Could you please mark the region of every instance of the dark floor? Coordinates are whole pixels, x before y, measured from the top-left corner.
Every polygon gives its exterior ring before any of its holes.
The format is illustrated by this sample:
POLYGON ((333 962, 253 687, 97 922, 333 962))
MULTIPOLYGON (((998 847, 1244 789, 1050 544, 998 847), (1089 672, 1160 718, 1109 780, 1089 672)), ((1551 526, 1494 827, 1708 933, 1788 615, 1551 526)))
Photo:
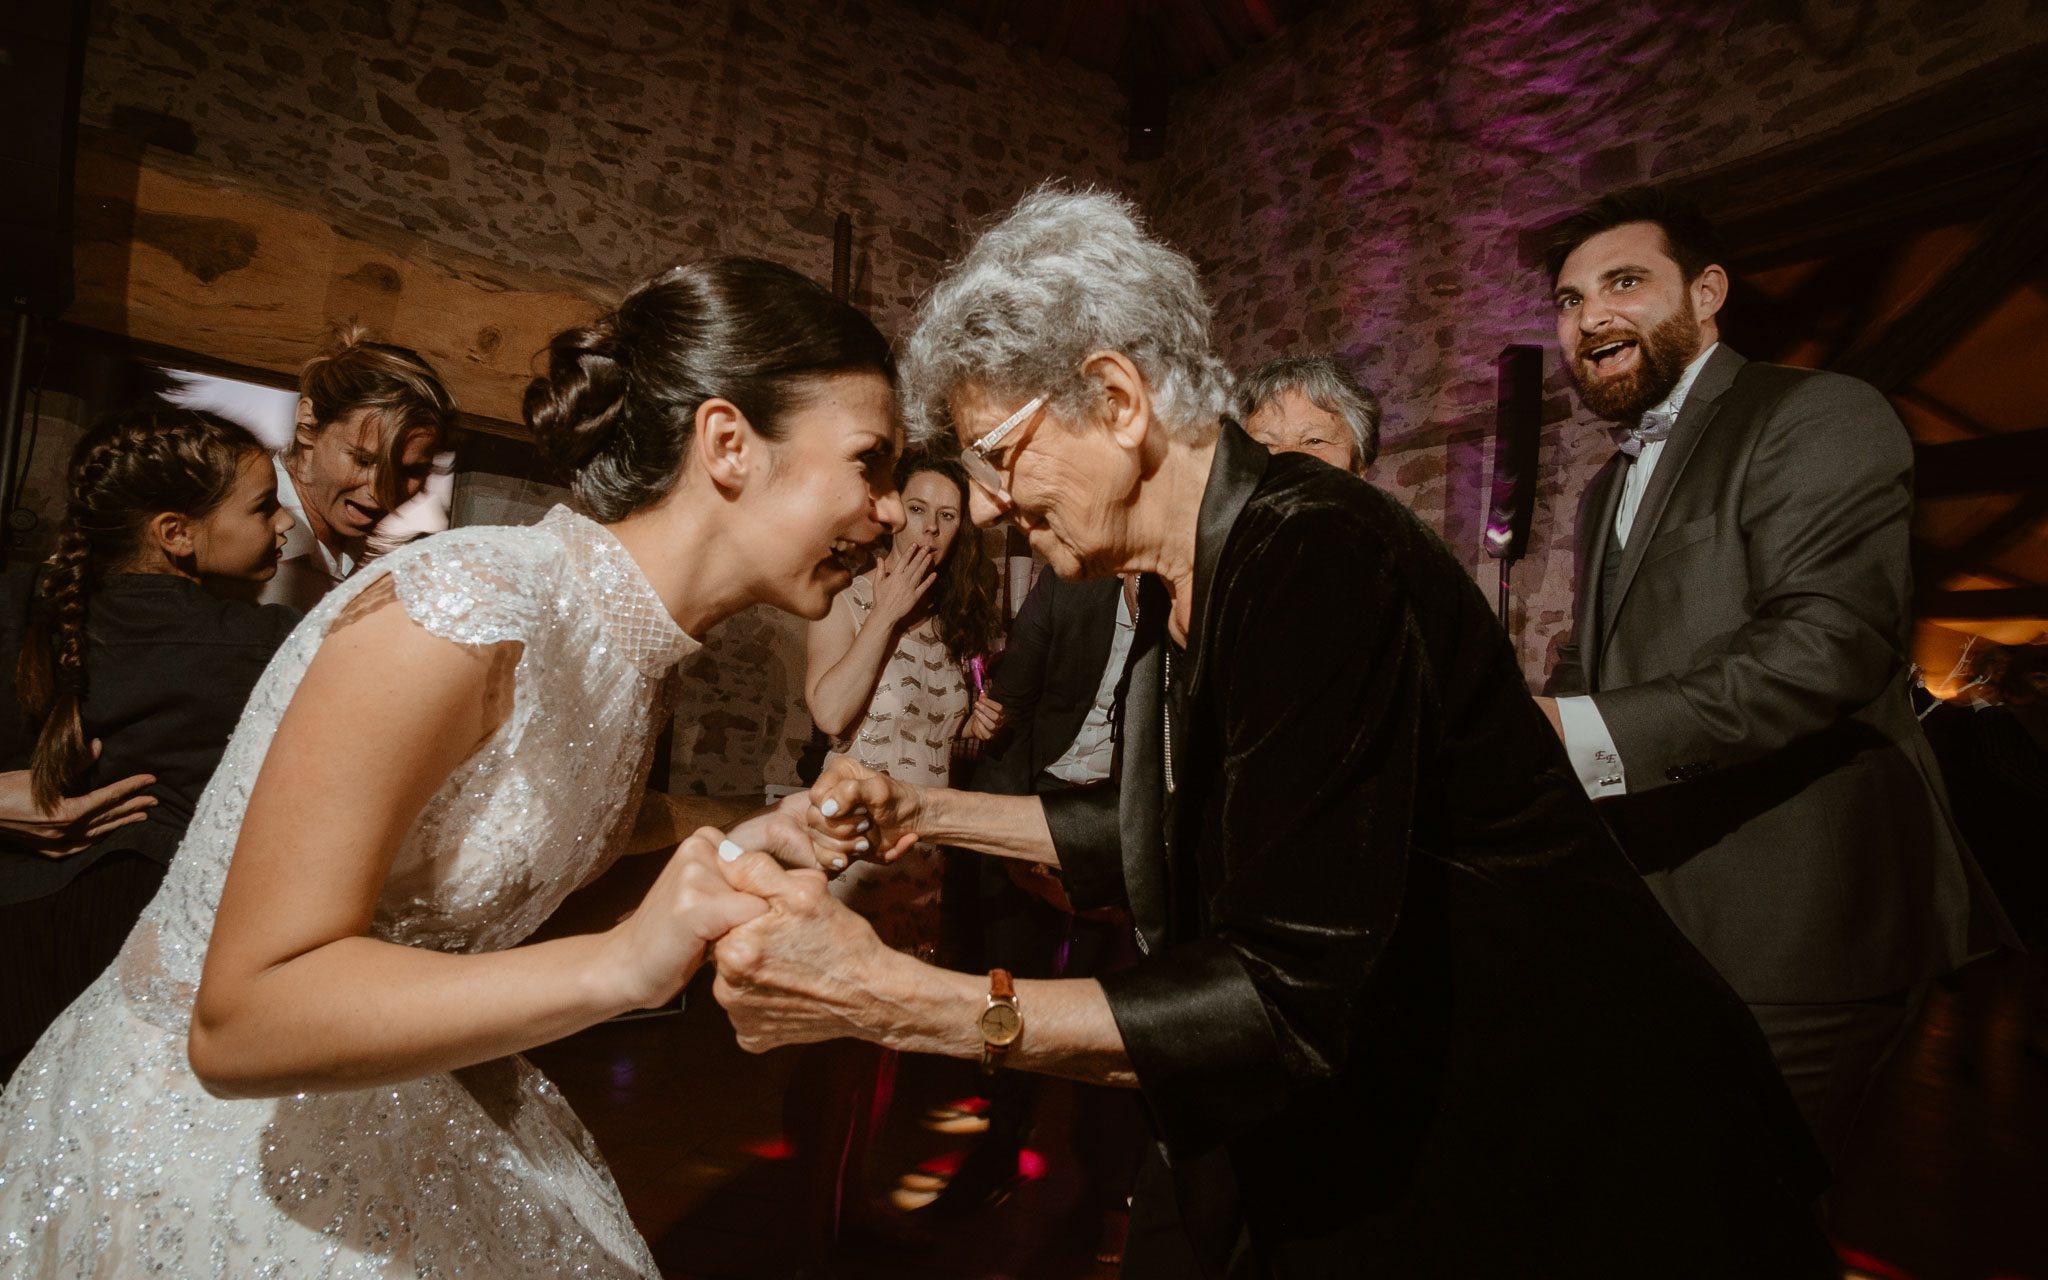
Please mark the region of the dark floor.
MULTIPOLYGON (((2048 1062, 2025 1046, 2024 964, 2015 958, 1980 963, 1930 997, 1921 1027, 1901 1048, 1875 1093, 1832 1204, 1834 1234, 1871 1274, 1915 1280, 2048 1280, 2048 1062)), ((738 1050, 724 1017, 700 985, 683 1015, 604 1025, 530 1055, 560 1085, 611 1161, 623 1193, 668 1277, 786 1277, 804 1273, 799 1236, 789 1211, 795 1176, 781 1136, 782 1094, 800 1050, 753 1056, 738 1050)), ((910 1219, 928 1239, 920 1245, 864 1244, 844 1252, 833 1274, 851 1278, 916 1276, 1024 1280, 1107 1279, 1115 1270, 1093 1262, 1094 1226, 1070 1215, 1078 1189, 1066 1140, 1068 1091, 1056 1081, 1046 1091, 1033 1146, 1045 1156, 1045 1173, 1001 1206, 961 1220, 921 1212, 910 1219)), ((965 1147, 966 1140, 927 1132, 916 1123, 927 1108, 973 1093, 975 1070, 966 1063, 905 1058, 894 1105, 874 1155, 875 1191, 884 1194, 893 1175, 965 1147)))

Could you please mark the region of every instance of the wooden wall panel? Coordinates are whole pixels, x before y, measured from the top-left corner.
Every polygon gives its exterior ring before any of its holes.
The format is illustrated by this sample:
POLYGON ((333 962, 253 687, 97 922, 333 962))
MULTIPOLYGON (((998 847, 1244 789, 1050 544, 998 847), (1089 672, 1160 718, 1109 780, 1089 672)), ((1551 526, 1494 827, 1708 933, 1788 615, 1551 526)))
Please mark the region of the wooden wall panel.
POLYGON ((335 323, 356 318, 381 338, 420 351, 440 372, 474 426, 522 434, 520 402, 536 354, 556 332, 591 318, 610 300, 599 289, 573 281, 505 267, 374 221, 256 184, 165 151, 122 154, 118 140, 82 137, 77 169, 76 296, 65 320, 193 354, 205 360, 293 377, 335 323))

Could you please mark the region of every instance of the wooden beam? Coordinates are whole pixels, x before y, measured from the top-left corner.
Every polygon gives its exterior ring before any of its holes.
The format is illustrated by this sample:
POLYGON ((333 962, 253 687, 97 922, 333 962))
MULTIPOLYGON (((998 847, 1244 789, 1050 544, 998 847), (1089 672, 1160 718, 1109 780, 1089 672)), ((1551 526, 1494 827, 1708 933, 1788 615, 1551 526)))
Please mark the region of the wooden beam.
POLYGON ((2048 586, 2035 585, 2026 587, 1936 592, 1923 601, 1917 613, 1924 619, 1986 620, 2016 618, 2048 618, 2048 586))
POLYGON ((2033 264, 2048 252, 2048 156, 2042 156, 1987 220, 1983 238, 1951 266, 1901 315, 1869 341, 1834 363, 1835 369, 1869 382, 1886 392, 1909 381, 1938 361, 2031 271, 2033 264))
POLYGON ((1894 399, 1907 401, 1974 437, 1984 437, 1993 434, 1992 429, 1953 406, 1916 385, 1903 385, 1892 390, 1891 394, 1894 399))
POLYGON ((604 291, 565 279, 506 267, 300 195, 270 188, 152 147, 138 154, 110 135, 83 136, 76 176, 76 297, 64 320, 162 348, 193 353, 206 362, 294 376, 338 321, 358 320, 384 339, 416 349, 434 365, 466 414, 488 429, 523 431, 521 402, 535 356, 557 332, 588 321, 608 303, 604 291))
MULTIPOLYGON (((2032 159, 2048 150, 2048 96, 2037 87, 2048 79, 2048 44, 2035 44, 1814 136, 1702 171, 1652 174, 1694 198, 1719 229, 1734 268, 1745 271, 1821 257, 1836 257, 1868 244, 1894 242, 1901 226, 1939 226, 1979 215, 2019 181, 2032 159)), ((1524 266, 1536 266, 1551 223, 1526 228, 1520 238, 1524 266)))
POLYGON ((1186 23, 1194 32, 1196 43, 1212 70, 1219 70, 1230 65, 1238 56, 1238 49, 1218 25, 1203 0, 1184 0, 1179 7, 1186 23))
POLYGON ((1702 172, 1669 178, 1713 218, 1736 265, 1749 269, 1820 256, 1836 256, 1874 232, 1891 237, 1903 221, 1935 225, 1980 213, 2016 183, 2035 157, 2048 148, 2048 96, 2038 88, 2048 77, 2048 44, 2037 43, 1823 133, 1702 172))
POLYGON ((2048 484, 2023 496, 2011 507, 2000 513, 1954 548, 1944 549, 1916 541, 1914 573, 1923 590, 1931 591, 1956 573, 1985 573, 1989 562, 2029 532, 2048 515, 2048 484))
POLYGON ((1048 31, 1044 46, 1045 55, 1048 62, 1055 62, 1063 55, 1072 36, 1082 0, 1063 0, 1057 15, 1048 31))
POLYGON ((1978 439, 1915 446, 1917 495, 1921 498, 2021 492, 2048 487, 2048 428, 2029 431, 1991 435, 1978 439))

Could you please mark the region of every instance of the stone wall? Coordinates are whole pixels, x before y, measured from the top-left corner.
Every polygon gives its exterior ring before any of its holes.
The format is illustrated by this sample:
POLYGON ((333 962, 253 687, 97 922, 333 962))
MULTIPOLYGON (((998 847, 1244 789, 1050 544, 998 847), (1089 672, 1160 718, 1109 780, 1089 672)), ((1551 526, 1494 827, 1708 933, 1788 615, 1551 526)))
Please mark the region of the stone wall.
MULTIPOLYGON (((766 256, 826 279, 837 213, 853 216, 853 299, 892 332, 976 222, 1050 176, 1128 189, 1122 95, 1108 78, 983 39, 963 23, 896 0, 710 0, 659 7, 626 0, 329 0, 319 5, 233 0, 110 0, 94 6, 82 119, 510 265, 618 286, 671 263, 728 251, 766 256)), ((711 795, 796 783, 795 759, 811 732, 802 697, 803 623, 760 608, 723 623, 689 665, 677 716, 671 787, 711 795)), ((464 511, 480 521, 535 519, 559 494, 525 476, 475 474, 462 488, 464 511)))
MULTIPOLYGON (((1174 101, 1167 159, 1142 166, 1124 160, 1123 99, 1109 79, 993 42, 904 0, 721 0, 662 8, 621 0, 552 5, 526 0, 108 0, 95 6, 83 119, 514 266, 617 286, 671 261, 718 252, 761 253, 823 278, 837 212, 853 214, 855 298, 888 330, 900 329, 915 299, 975 224, 1045 177, 1061 177, 1136 192, 1165 236, 1197 256, 1219 306, 1221 343, 1241 367, 1298 347, 1332 348, 1353 362, 1387 402, 1386 448, 1377 479, 1433 522, 1491 585, 1477 545, 1493 415, 1495 356, 1510 342, 1554 343, 1543 281, 1520 260, 1520 235, 1612 186, 1703 170, 1832 127, 2048 34, 2048 0, 1459 0, 1427 4, 1340 0, 1174 101)), ((809 724, 802 706, 802 623, 757 609, 721 626, 691 665, 678 721, 672 786, 719 795, 789 783, 809 724)), ((1517 571, 1514 627, 1530 677, 1539 680, 1567 623, 1573 505, 1607 450, 1554 371, 1548 379, 1535 542, 1517 571)), ((494 519, 527 518, 553 495, 522 476, 480 476, 465 493, 494 519)))
POLYGON ((1529 557, 1514 569, 1517 602, 1512 622, 1528 676, 1539 681, 1568 622, 1576 499, 1611 447, 1576 405, 1557 363, 1546 281, 1519 259, 1520 235, 1619 185, 1698 172, 1836 126, 2048 35, 2048 5, 2038 0, 1557 0, 1476 0, 1430 5, 1341 0, 1228 71, 1174 99, 1167 157, 1146 189, 1157 229, 1199 259, 1219 309, 1221 343, 1240 368, 1298 348, 1330 348, 1349 360, 1387 404, 1386 448, 1376 479, 1436 525, 1491 589, 1494 571, 1478 545, 1491 450, 1496 358, 1509 343, 1543 343, 1550 352, 1538 503, 1529 557))
POLYGON ((510 265, 618 286, 672 262, 728 251, 768 256, 823 279, 830 272, 834 216, 853 215, 855 297, 886 330, 895 327, 941 263, 962 245, 962 229, 1050 175, 1125 186, 1122 97, 1110 79, 986 41, 961 22, 893 0, 707 0, 663 6, 608 0, 563 5, 517 0, 330 0, 317 4, 229 0, 109 0, 94 6, 81 118, 325 200, 510 265))

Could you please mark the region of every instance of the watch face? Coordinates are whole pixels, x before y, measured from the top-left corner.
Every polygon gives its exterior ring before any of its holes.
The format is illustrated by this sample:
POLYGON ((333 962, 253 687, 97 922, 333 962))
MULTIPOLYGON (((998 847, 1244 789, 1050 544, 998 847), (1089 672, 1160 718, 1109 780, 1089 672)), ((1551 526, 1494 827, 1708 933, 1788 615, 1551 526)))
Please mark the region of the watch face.
POLYGON ((997 1001, 985 1009, 980 1018, 980 1027, 985 1043, 1002 1046, 1012 1043, 1021 1032, 1021 1018, 1017 1010, 1009 1004, 997 1001))

